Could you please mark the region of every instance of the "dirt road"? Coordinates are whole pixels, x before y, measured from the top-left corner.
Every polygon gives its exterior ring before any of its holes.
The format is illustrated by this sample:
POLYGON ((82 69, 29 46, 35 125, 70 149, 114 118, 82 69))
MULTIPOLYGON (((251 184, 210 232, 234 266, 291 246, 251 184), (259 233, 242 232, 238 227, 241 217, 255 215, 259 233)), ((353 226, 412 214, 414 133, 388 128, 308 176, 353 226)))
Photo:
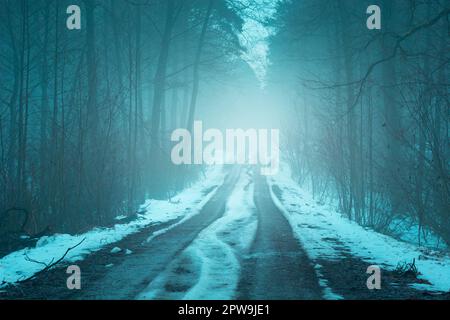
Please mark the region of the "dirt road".
POLYGON ((258 227, 256 237, 249 256, 245 261, 240 284, 240 298, 247 299, 321 299, 322 295, 314 269, 305 252, 293 235, 292 230, 288 222, 272 202, 266 178, 256 174, 254 199, 258 213, 258 227))
MULTIPOLYGON (((273 202, 266 178, 259 175, 253 175, 254 191, 253 198, 256 208, 257 224, 256 233, 249 252, 239 253, 240 272, 235 297, 242 299, 324 299, 324 290, 315 268, 320 263, 322 277, 326 278, 329 287, 343 298, 359 299, 433 299, 446 298, 439 296, 426 296, 408 285, 417 279, 397 279, 392 273, 384 272, 384 290, 370 292, 365 285, 366 276, 365 271, 366 263, 349 255, 344 259, 336 261, 321 260, 312 262, 308 257, 300 242, 294 236, 291 226, 273 202)), ((184 220, 180 219, 157 225, 151 225, 134 234, 91 254, 82 261, 77 263, 82 271, 82 290, 68 290, 66 284, 67 277, 66 266, 62 264, 28 282, 7 288, 0 293, 0 299, 136 299, 170 264, 181 256, 183 251, 190 246, 200 233, 224 215, 226 204, 244 169, 237 167, 230 170, 223 184, 216 188, 211 198, 196 215, 184 220), (112 255, 111 250, 114 246, 131 249, 133 253, 128 255, 124 253, 112 255)), ((349 251, 342 247, 343 252, 349 251)))

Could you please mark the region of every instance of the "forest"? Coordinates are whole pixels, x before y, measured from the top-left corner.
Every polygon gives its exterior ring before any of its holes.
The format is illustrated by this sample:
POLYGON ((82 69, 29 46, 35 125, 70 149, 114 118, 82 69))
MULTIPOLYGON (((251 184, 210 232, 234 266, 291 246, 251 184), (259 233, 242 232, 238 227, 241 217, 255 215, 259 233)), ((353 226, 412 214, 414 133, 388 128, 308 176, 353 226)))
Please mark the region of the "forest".
POLYGON ((448 244, 450 240, 449 145, 449 66, 450 48, 449 1, 379 1, 382 12, 382 29, 369 31, 364 27, 367 16, 354 14, 359 7, 361 12, 372 3, 365 1, 292 1, 281 4, 274 19, 278 34, 271 40, 271 63, 270 76, 292 115, 285 143, 288 157, 301 183, 307 180, 318 197, 330 197, 338 199, 340 209, 350 218, 361 224, 383 230, 396 218, 410 217, 419 223, 418 235, 419 243, 424 226, 433 230, 448 244))
MULTIPOLYGON (((0 268, 8 268, 8 253, 18 253, 28 261, 44 264, 49 271, 70 252, 92 245, 84 236, 96 232, 116 232, 122 242, 150 231, 149 240, 174 253, 171 259, 152 253, 167 271, 193 243, 206 250, 200 240, 231 242, 226 236, 235 234, 231 251, 240 258, 228 260, 230 270, 240 263, 241 282, 229 292, 240 292, 237 297, 267 299, 262 286, 251 287, 249 273, 252 268, 238 246, 252 233, 253 241, 241 247, 250 250, 306 250, 310 260, 328 268, 317 249, 331 239, 321 232, 335 226, 337 244, 348 244, 358 257, 353 266, 365 266, 364 246, 359 249, 356 238, 389 236, 393 248, 388 258, 394 270, 399 256, 405 252, 405 266, 414 267, 424 247, 447 251, 450 244, 450 0, 32 0, 0 0, 0 268), (173 149, 179 132, 194 132, 185 149, 196 148, 197 124, 225 141, 227 132, 243 133, 240 158, 251 157, 247 148, 271 149, 255 134, 272 132, 272 156, 279 142, 280 158, 263 164, 287 174, 294 184, 288 184, 285 176, 261 177, 258 162, 224 165, 225 179, 210 174, 219 163, 197 157, 196 150, 186 151, 173 162, 173 149), (59 261, 55 255, 45 263, 18 250, 36 248, 59 235, 83 241, 65 245, 59 261), (222 220, 224 226, 239 225, 220 234, 214 223, 222 220), (405 248, 397 240, 415 245, 396 255, 396 248, 405 248), (263 238, 287 247, 264 247, 263 238), (169 237, 179 237, 182 250, 169 241, 169 237), (232 223, 226 212, 244 215, 232 223), (286 234, 297 234, 300 245, 293 238, 278 240, 286 234), (206 229, 216 233, 213 238, 201 238, 206 229), (167 222, 173 226, 158 233, 149 228, 165 227, 167 222)), ((441 283, 440 290, 450 291, 450 278, 434 283, 437 270, 420 265, 431 284, 441 283)), ((315 284, 306 292, 286 291, 288 297, 315 298, 315 284)), ((143 296, 179 298, 177 291, 161 294, 160 288, 143 296)), ((18 280, 5 273, 0 285, 18 280)), ((339 288, 344 278, 330 281, 330 287, 339 288)), ((289 287, 290 283, 274 279, 269 282, 289 287)), ((279 264, 291 266, 288 253, 279 264)), ((186 296, 202 299, 193 288, 186 296)), ((264 261, 255 264, 268 271, 264 261)), ((338 295, 347 297, 352 291, 343 291, 338 295)), ((119 240, 105 240, 108 246, 119 240)))
POLYGON ((197 102, 202 83, 218 74, 223 78, 234 76, 226 70, 239 67, 239 57, 243 49, 238 37, 244 19, 237 13, 243 9, 239 3, 233 8, 225 1, 116 1, 79 1, 82 14, 82 29, 69 31, 66 27, 66 8, 73 2, 60 0, 50 1, 1 1, 1 113, 0 124, 1 156, 0 228, 4 231, 18 231, 33 235, 51 227, 51 231, 79 232, 93 226, 109 224, 112 218, 120 214, 132 215, 147 197, 166 197, 186 184, 195 173, 188 169, 172 167, 168 157, 171 130, 192 126, 196 116, 197 102))

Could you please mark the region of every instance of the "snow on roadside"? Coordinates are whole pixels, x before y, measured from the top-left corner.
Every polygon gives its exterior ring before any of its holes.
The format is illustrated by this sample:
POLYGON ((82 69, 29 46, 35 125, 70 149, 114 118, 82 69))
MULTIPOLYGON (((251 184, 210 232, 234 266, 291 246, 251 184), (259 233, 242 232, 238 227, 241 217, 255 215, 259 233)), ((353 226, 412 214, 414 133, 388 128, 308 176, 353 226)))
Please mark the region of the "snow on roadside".
POLYGON ((253 202, 253 195, 254 185, 248 173, 242 173, 230 197, 227 202, 224 215, 202 231, 189 247, 169 266, 167 270, 155 279, 144 292, 139 295, 137 299, 177 299, 200 300, 208 299, 221 300, 227 300, 235 298, 237 286, 239 282, 240 265, 236 252, 246 252, 250 247, 256 234, 257 223, 256 208, 253 202), (166 288, 178 288, 172 292, 166 288))
POLYGON ((328 284, 328 280, 323 276, 322 271, 322 265, 318 264, 315 264, 314 268, 319 282, 319 286, 321 287, 323 291, 323 295, 324 299, 329 300, 342 300, 345 298, 338 294, 337 294, 330 288, 328 284))
POLYGON ((147 200, 140 208, 145 212, 139 215, 137 219, 127 224, 118 224, 111 228, 95 228, 86 233, 77 235, 59 234, 43 237, 38 240, 35 247, 15 251, 0 259, 0 288, 27 278, 44 268, 42 264, 29 260, 33 260, 49 264, 63 256, 67 249, 76 245, 84 239, 83 243, 69 252, 63 262, 74 262, 82 260, 89 254, 97 251, 107 245, 117 242, 151 224, 157 224, 167 222, 185 216, 191 216, 198 213, 203 206, 218 188, 211 191, 211 188, 222 184, 225 175, 220 166, 208 168, 203 178, 198 181, 192 186, 182 191, 169 201, 163 200, 147 200))
POLYGON ((430 248, 432 250, 444 250, 448 248, 444 241, 431 230, 429 228, 425 227, 420 228, 421 235, 420 240, 420 244, 418 238, 419 228, 419 224, 415 221, 409 217, 397 217, 399 218, 394 218, 388 227, 389 232, 394 235, 397 239, 419 246, 430 248))
POLYGON ((321 259, 337 260, 343 257, 342 249, 347 249, 353 255, 370 264, 374 264, 393 271, 399 263, 416 261, 416 266, 421 274, 419 278, 430 281, 431 285, 414 285, 415 288, 437 291, 450 291, 450 257, 439 255, 435 256, 421 251, 419 247, 413 245, 373 231, 345 218, 330 205, 318 205, 309 192, 301 188, 291 179, 289 170, 284 168, 277 176, 271 177, 269 181, 273 200, 284 214, 293 228, 294 232, 312 260, 321 259), (281 199, 277 193, 275 185, 281 189, 281 199))

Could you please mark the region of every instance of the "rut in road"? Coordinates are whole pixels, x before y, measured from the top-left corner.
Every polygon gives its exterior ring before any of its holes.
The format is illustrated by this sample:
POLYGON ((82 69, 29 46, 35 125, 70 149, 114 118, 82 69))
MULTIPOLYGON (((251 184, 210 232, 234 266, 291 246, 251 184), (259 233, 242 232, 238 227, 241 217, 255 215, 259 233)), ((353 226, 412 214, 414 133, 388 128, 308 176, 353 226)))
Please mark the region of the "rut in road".
POLYGON ((71 298, 78 299, 107 299, 111 300, 126 299, 133 299, 161 272, 165 269, 167 265, 193 241, 202 230, 219 218, 223 214, 226 201, 233 189, 240 175, 240 168, 234 168, 227 176, 222 186, 220 186, 215 194, 211 199, 201 210, 198 214, 182 223, 175 226, 166 232, 157 236, 151 241, 143 244, 143 250, 138 254, 128 256, 120 265, 113 266, 106 274, 95 281, 94 283, 86 284, 80 294, 71 298))
POLYGON ((255 240, 248 258, 244 260, 239 287, 239 298, 255 300, 272 299, 323 299, 322 292, 314 269, 305 251, 294 237, 292 229, 287 220, 274 204, 271 198, 270 190, 265 177, 255 174, 255 189, 254 200, 258 213, 258 227, 255 240))

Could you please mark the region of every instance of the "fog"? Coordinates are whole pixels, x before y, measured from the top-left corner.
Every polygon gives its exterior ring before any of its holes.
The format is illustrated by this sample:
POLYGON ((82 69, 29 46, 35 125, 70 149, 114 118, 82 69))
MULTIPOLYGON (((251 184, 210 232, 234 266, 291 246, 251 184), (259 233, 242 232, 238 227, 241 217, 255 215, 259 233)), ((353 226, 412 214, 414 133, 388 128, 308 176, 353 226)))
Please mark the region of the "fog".
POLYGON ((169 159, 173 145, 169 138, 175 129, 191 129, 195 121, 202 121, 205 128, 226 129, 277 129, 280 133, 281 162, 290 167, 297 182, 311 190, 318 199, 335 201, 338 210, 350 219, 385 232, 394 219, 409 219, 419 225, 418 240, 427 235, 420 230, 431 230, 450 242, 449 171, 449 74, 448 1, 376 1, 381 9, 381 29, 369 29, 367 8, 375 1, 355 0, 336 1, 200 0, 28 1, 1 0, 0 23, 0 143, 0 216, 2 233, 26 232, 31 235, 49 232, 79 232, 95 226, 109 225, 117 214, 133 215, 147 198, 165 199, 194 182, 202 174, 203 166, 176 165, 169 159), (81 17, 79 29, 73 12, 65 10, 72 4, 79 5, 81 17))

